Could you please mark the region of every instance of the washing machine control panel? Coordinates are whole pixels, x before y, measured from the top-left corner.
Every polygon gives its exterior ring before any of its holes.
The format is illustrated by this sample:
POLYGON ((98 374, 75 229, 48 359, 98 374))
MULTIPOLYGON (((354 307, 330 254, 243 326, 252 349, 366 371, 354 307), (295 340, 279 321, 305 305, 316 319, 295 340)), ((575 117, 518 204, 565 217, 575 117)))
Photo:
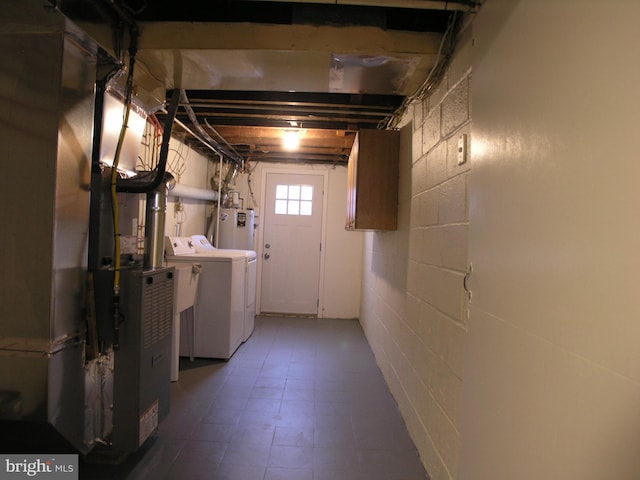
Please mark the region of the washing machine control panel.
POLYGON ((196 250, 190 237, 180 237, 167 236, 165 239, 165 251, 166 255, 173 255, 171 256, 184 255, 195 254, 196 250))

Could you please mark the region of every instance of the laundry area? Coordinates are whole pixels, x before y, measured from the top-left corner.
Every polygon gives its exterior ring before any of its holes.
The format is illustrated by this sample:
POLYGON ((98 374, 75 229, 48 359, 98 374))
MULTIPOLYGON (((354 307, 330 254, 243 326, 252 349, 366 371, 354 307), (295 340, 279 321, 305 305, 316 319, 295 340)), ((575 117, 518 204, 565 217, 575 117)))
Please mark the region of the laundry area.
MULTIPOLYGON (((376 411, 386 409, 379 428, 389 427, 401 441, 402 456, 396 466, 422 478, 425 472, 357 321, 360 300, 362 233, 345 229, 347 162, 356 131, 328 131, 339 140, 337 145, 308 146, 283 158, 270 158, 267 146, 252 146, 265 152, 262 158, 235 139, 226 140, 203 116, 193 90, 168 88, 145 73, 151 66, 135 45, 143 36, 131 16, 112 5, 110 15, 120 16, 123 32, 105 20, 93 25, 82 22, 83 6, 76 2, 46 5, 37 0, 3 9, 2 51, 15 98, 25 98, 16 115, 2 116, 16 135, 4 138, 15 152, 10 174, 17 179, 2 199, 16 198, 27 187, 31 159, 37 159, 37 173, 32 185, 43 199, 4 221, 15 226, 2 259, 31 258, 4 290, 3 303, 12 321, 2 321, 0 350, 0 419, 5 436, 1 452, 28 454, 77 453, 81 478, 223 478, 227 469, 237 478, 358 474, 373 470, 358 456, 368 454, 370 438, 352 428, 352 419, 366 402, 376 411), (103 32, 119 33, 127 44, 113 45, 103 32), (38 237, 38 255, 30 257, 28 238, 38 237), (350 448, 351 456, 343 457, 337 445, 350 448), (373 391, 380 399, 363 398, 373 391)), ((376 122, 388 115, 400 100, 377 107, 376 122)), ((94 14, 104 14, 96 4, 84 6, 94 14)), ((388 157, 397 164, 397 142, 388 157)))
POLYGON ((113 480, 504 480, 640 478, 640 365, 637 361, 640 309, 636 298, 640 223, 633 207, 640 204, 640 163, 632 145, 638 129, 640 61, 628 48, 638 44, 639 2, 504 0, 398 0, 155 2, 140 0, 0 0, 0 163, 3 179, 0 197, 0 478, 27 478, 54 470, 62 479, 113 480))

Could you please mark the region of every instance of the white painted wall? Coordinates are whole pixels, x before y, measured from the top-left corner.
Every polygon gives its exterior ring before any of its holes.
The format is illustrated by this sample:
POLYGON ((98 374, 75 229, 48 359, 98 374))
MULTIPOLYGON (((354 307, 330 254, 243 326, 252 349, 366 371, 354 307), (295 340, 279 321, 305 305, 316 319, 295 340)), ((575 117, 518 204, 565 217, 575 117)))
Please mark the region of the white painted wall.
POLYGON ((401 178, 400 229, 396 232, 366 234, 361 323, 432 480, 588 479, 637 479, 640 475, 640 368, 637 359, 640 307, 634 300, 640 259, 640 223, 634 209, 640 202, 640 160, 630 144, 637 137, 640 120, 640 57, 628 53, 639 40, 640 2, 487 0, 460 46, 443 82, 426 101, 414 104, 414 116, 405 118, 401 178), (460 168, 453 163, 458 136, 462 132, 471 134, 471 164, 460 168), (466 305, 463 280, 467 262, 473 262, 472 301, 466 305))
POLYGON ((460 443, 460 409, 466 324, 462 283, 467 266, 468 211, 466 194, 469 164, 458 166, 456 149, 459 136, 470 132, 470 58, 471 38, 468 32, 460 43, 456 56, 445 77, 429 98, 415 103, 404 119, 401 138, 399 226, 397 231, 370 233, 366 235, 361 320, 368 340, 432 480, 456 478, 460 443))
POLYGON ((462 406, 460 476, 461 480, 536 479, 540 478, 598 480, 606 478, 631 480, 640 478, 640 363, 638 356, 640 333, 640 304, 636 301, 640 263, 640 221, 637 211, 640 201, 640 156, 633 146, 640 137, 640 57, 633 50, 640 40, 640 1, 488 0, 474 23, 473 108, 473 163, 470 186, 470 258, 474 267, 462 406))
MULTIPOLYGON (((346 211, 347 171, 345 166, 303 165, 260 163, 251 167, 252 171, 251 178, 254 197, 258 203, 258 213, 263 204, 265 171, 326 172, 328 176, 328 190, 325 194, 327 205, 327 213, 323 227, 324 237, 323 241, 324 263, 321 269, 320 314, 323 318, 357 318, 359 314, 362 258, 362 232, 346 232, 344 228, 346 211)), ((242 196, 247 200, 250 196, 247 182, 249 174, 241 174, 238 178, 236 185, 242 196)), ((258 216, 257 245, 258 255, 262 254, 261 240, 263 224, 258 216)), ((259 275, 261 269, 259 264, 259 275)))
MULTIPOLYGON (((345 166, 266 164, 250 164, 252 197, 249 187, 249 173, 240 173, 236 180, 236 187, 244 201, 244 206, 256 209, 257 214, 256 249, 260 257, 263 249, 260 240, 262 235, 261 208, 263 200, 265 171, 326 172, 328 179, 327 185, 328 190, 325 194, 327 205, 323 228, 324 263, 321 269, 320 316, 326 318, 357 318, 359 314, 363 242, 362 232, 347 232, 344 228, 346 209, 347 171, 345 166)), ((173 138, 168 161, 169 170, 183 185, 200 188, 210 188, 210 179, 213 175, 217 166, 217 162, 213 162, 173 138)), ((213 204, 199 200, 181 199, 183 213, 179 213, 176 209, 178 202, 175 197, 169 197, 165 230, 167 235, 176 235, 176 223, 184 218, 184 222, 180 228, 181 235, 203 234, 213 211, 213 204)), ((258 281, 258 300, 260 297, 260 281, 258 281)), ((260 279, 261 267, 259 262, 258 279, 260 279)))
POLYGON ((322 316, 326 318, 358 318, 360 302, 363 247, 363 236, 361 232, 346 231, 344 227, 346 215, 347 187, 347 168, 343 167, 329 168, 328 214, 326 220, 326 232, 324 282, 322 308, 322 316))
MULTIPOLYGON (((207 215, 211 214, 212 202, 169 196, 165 228, 166 235, 186 235, 203 234, 206 227, 207 215)), ((206 189, 210 188, 208 173, 208 159, 196 151, 191 149, 173 137, 170 142, 170 147, 167 164, 169 173, 173 174, 179 184, 191 187, 206 189)))
MULTIPOLYGON (((177 183, 186 186, 201 189, 210 189, 208 169, 210 162, 206 157, 191 148, 176 138, 170 138, 167 162, 167 172, 173 175, 177 183)), ((165 235, 172 236, 188 236, 196 234, 202 234, 205 230, 207 218, 212 208, 212 203, 201 200, 168 196, 165 224, 165 235)), ((153 147, 154 137, 152 129, 147 125, 140 148, 137 168, 141 170, 150 170, 155 167, 160 146, 153 147)), ((139 223, 143 223, 145 216, 144 195, 140 195, 140 202, 139 223)))

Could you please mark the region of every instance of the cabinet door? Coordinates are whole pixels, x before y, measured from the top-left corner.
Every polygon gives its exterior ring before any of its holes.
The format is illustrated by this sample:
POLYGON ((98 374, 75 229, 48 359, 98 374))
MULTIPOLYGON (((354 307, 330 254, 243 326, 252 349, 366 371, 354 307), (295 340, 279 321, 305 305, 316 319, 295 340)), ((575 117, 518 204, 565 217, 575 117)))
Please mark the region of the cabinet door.
POLYGON ((397 226, 399 131, 391 130, 379 130, 371 129, 358 132, 349 160, 347 230, 395 230, 397 226))

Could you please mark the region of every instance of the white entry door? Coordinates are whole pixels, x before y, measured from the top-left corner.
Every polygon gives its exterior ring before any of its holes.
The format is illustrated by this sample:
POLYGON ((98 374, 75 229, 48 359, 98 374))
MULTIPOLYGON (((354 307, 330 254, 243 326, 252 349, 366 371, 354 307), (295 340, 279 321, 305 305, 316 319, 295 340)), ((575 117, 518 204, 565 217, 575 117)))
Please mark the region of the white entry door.
POLYGON ((261 311, 267 313, 276 313, 317 315, 318 311, 324 176, 313 174, 266 173, 266 201, 264 211, 264 224, 261 293, 261 311))

